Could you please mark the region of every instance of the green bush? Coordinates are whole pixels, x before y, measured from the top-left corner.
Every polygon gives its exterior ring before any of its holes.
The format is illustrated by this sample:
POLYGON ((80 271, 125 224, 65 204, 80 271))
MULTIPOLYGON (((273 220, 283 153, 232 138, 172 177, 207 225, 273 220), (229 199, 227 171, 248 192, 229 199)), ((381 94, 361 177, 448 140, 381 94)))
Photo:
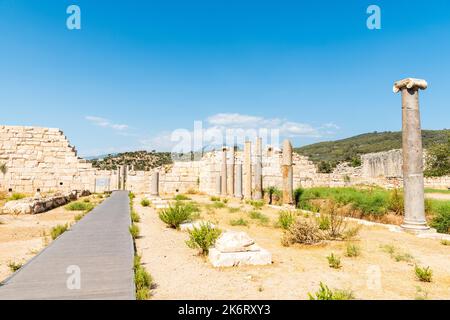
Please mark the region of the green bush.
POLYGON ((65 208, 66 210, 73 211, 91 211, 94 207, 93 203, 81 201, 75 201, 77 202, 72 202, 66 205, 65 208))
POLYGON ((278 219, 278 226, 285 230, 289 229, 296 219, 296 215, 293 212, 289 211, 280 211, 278 219))
POLYGON ((262 208, 265 204, 264 200, 247 200, 246 203, 250 205, 256 210, 262 209, 262 208))
POLYGON ((417 278, 422 282, 431 282, 432 280, 432 275, 433 273, 429 266, 425 268, 415 265, 415 273, 417 278))
POLYGON ((194 230, 189 231, 189 235, 190 239, 186 243, 190 248, 195 249, 200 249, 201 254, 205 255, 208 254, 209 250, 215 243, 221 234, 221 230, 217 229, 213 227, 208 223, 202 223, 199 228, 194 227, 194 230))
POLYGON ((222 202, 215 202, 212 204, 213 208, 219 209, 227 207, 226 206, 226 204, 222 202))
POLYGON ((69 229, 69 225, 67 224, 63 224, 65 225, 58 225, 52 228, 50 234, 53 240, 54 240, 57 238, 69 229))
POLYGON ((324 214, 320 214, 316 219, 317 219, 318 226, 320 230, 329 230, 331 226, 331 223, 330 218, 328 215, 324 214))
POLYGON ((26 195, 21 193, 14 193, 6 200, 9 201, 13 201, 20 200, 26 198, 26 195))
POLYGON ((336 256, 333 253, 327 257, 328 262, 330 267, 336 269, 340 269, 342 267, 340 257, 336 256))
POLYGON ((86 214, 77 214, 74 218, 75 221, 77 222, 81 220, 85 215, 86 214))
POLYGON ((236 213, 240 211, 242 209, 235 207, 229 207, 228 209, 229 213, 236 213))
POLYGON ((239 219, 231 220, 230 223, 231 226, 248 226, 248 221, 242 218, 239 219))
POLYGON ((269 222, 269 218, 265 215, 258 211, 254 210, 249 213, 251 219, 258 220, 263 224, 265 224, 269 222))
POLYGON ((192 208, 188 206, 184 205, 180 203, 176 203, 174 206, 170 206, 169 208, 161 210, 159 214, 160 219, 165 223, 171 228, 178 229, 180 224, 185 223, 191 221, 192 217, 192 208))
POLYGON ((151 202, 150 204, 150 200, 146 199, 143 199, 141 202, 141 206, 146 207, 150 206, 151 202))
POLYGON ((300 204, 301 202, 302 196, 305 190, 302 188, 296 188, 293 193, 294 203, 297 208, 300 208, 300 204))
POLYGON ((137 196, 132 192, 130 192, 129 195, 129 199, 132 200, 137 196))
POLYGON ((136 300, 148 300, 150 297, 150 290, 152 286, 153 281, 150 275, 141 264, 141 258, 139 255, 135 255, 134 262, 135 281, 136 291, 136 300))
POLYGON ((131 209, 131 219, 133 223, 139 223, 140 221, 140 217, 138 213, 133 209, 131 209))
POLYGON ((15 272, 19 270, 21 267, 22 269, 23 264, 20 263, 10 262, 9 261, 8 266, 11 272, 15 272))
POLYGON ((333 291, 326 286, 326 285, 321 282, 320 283, 320 288, 314 295, 310 293, 308 293, 309 299, 312 300, 354 300, 355 298, 352 292, 351 291, 343 290, 337 290, 333 291))
POLYGON ((346 248, 346 256, 349 257, 356 257, 360 256, 360 254, 361 248, 356 245, 352 244, 348 244, 346 248))
POLYGON ((388 209, 398 215, 403 215, 404 213, 404 197, 403 193, 399 190, 398 189, 394 189, 390 194, 388 202, 388 209))
POLYGON ((179 194, 175 196, 174 195, 174 200, 179 201, 185 201, 190 200, 192 199, 183 194, 179 194))
POLYGON ((220 201, 221 200, 220 197, 215 196, 211 196, 210 199, 211 201, 216 202, 220 201))
POLYGON ((129 231, 131 235, 134 240, 138 238, 140 234, 140 230, 138 226, 134 224, 133 224, 129 227, 129 231))
POLYGON ((426 164, 427 162, 425 173, 424 171, 425 176, 432 177, 442 176, 450 174, 450 134, 446 143, 436 143, 430 146, 427 150, 427 155, 426 164))
POLYGON ((432 211, 434 212, 434 216, 430 224, 434 229, 435 227, 437 231, 441 233, 445 233, 450 234, 450 202, 437 201, 433 201, 432 204, 432 211))

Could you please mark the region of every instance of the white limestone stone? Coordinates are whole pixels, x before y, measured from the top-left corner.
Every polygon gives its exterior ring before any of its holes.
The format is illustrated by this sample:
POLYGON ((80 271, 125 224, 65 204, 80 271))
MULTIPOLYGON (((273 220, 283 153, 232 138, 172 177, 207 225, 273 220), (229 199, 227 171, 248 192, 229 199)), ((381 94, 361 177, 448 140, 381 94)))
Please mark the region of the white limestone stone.
POLYGON ((180 230, 183 231, 191 231, 195 229, 193 228, 199 228, 203 225, 206 224, 210 226, 211 228, 215 228, 215 225, 209 222, 201 221, 196 221, 194 222, 181 224, 180 226, 180 230))
POLYGON ((209 252, 209 259, 211 263, 214 267, 232 267, 244 265, 270 265, 272 262, 272 257, 271 253, 266 250, 261 248, 257 251, 235 252, 222 252, 216 248, 212 248, 209 252))

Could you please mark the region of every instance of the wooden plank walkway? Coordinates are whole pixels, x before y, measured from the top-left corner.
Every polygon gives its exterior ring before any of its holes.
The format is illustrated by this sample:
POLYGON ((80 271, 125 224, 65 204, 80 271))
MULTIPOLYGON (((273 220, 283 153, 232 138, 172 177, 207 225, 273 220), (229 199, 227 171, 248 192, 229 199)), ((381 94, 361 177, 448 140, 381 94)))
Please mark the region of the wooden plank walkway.
POLYGON ((130 213, 128 191, 116 191, 100 205, 52 243, 17 272, 0 285, 0 300, 105 300, 135 300, 134 274, 133 267, 134 250, 133 241, 129 232, 130 221, 130 213), (71 266, 79 267, 81 288, 79 290, 67 285, 69 277, 73 276, 71 266))

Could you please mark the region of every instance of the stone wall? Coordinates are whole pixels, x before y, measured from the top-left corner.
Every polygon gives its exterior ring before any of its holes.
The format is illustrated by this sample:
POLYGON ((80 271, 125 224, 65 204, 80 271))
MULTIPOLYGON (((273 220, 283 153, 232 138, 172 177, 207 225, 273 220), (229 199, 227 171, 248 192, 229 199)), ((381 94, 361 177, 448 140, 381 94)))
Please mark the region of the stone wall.
MULTIPOLYGON (((74 190, 89 190, 93 192, 96 188, 96 179, 108 179, 114 182, 114 173, 107 171, 98 171, 88 162, 77 157, 76 149, 72 147, 61 130, 53 128, 21 127, 16 126, 0 126, 0 163, 5 163, 7 168, 6 175, 0 174, 0 188, 7 191, 29 193, 33 194, 37 191, 46 192, 68 192, 74 190)), ((109 185, 102 189, 110 189, 109 185)))
POLYGON ((362 175, 367 178, 388 177, 402 177, 402 162, 403 162, 401 150, 391 150, 386 152, 374 153, 364 155, 361 157, 362 161, 362 175))

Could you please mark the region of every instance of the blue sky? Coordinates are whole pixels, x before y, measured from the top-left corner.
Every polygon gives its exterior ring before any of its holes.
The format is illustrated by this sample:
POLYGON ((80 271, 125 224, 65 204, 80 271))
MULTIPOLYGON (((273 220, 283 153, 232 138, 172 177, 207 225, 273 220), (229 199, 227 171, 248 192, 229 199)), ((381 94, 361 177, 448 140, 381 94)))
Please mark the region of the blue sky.
POLYGON ((0 0, 0 124, 60 127, 83 156, 138 149, 169 149, 168 138, 173 130, 180 128, 192 130, 195 121, 203 121, 204 128, 219 126, 281 128, 281 134, 292 139, 296 146, 327 140, 332 140, 372 131, 397 130, 401 128, 401 97, 392 93, 392 82, 408 76, 423 78, 429 82, 429 89, 421 94, 423 128, 429 129, 450 128, 450 115, 448 97, 450 86, 450 2, 446 0, 348 1, 172 1, 87 1, 83 0, 49 1, 0 0), (71 3, 81 7, 82 30, 67 30, 66 25, 66 9, 71 3), (382 30, 369 30, 366 26, 366 9, 371 3, 381 7, 382 30))

